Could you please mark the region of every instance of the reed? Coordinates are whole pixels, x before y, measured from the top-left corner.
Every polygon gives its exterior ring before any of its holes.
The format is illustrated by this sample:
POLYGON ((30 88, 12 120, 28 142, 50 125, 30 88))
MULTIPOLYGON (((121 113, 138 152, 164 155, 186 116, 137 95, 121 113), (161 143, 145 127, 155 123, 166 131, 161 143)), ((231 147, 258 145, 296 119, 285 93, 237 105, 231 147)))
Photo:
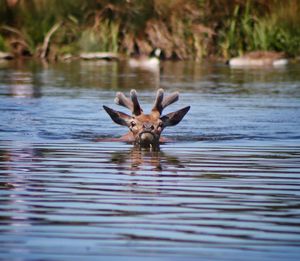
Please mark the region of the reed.
POLYGON ((156 48, 161 48, 164 58, 191 59, 200 60, 205 57, 215 55, 226 58, 254 50, 270 50, 283 51, 292 56, 300 55, 300 31, 299 27, 300 21, 300 2, 296 0, 285 1, 275 0, 254 0, 250 1, 230 0, 121 0, 117 1, 101 0, 92 1, 72 0, 20 0, 16 1, 6 0, 1 0, 0 11, 0 50, 6 50, 14 48, 8 44, 14 40, 22 41, 31 53, 38 53, 45 38, 50 29, 57 23, 63 23, 52 38, 50 46, 55 46, 58 54, 98 51, 106 51, 119 52, 129 55, 137 53, 142 54, 149 54, 156 48))
POLYGON ((5 43, 5 39, 1 34, 0 36, 0 51, 7 51, 8 50, 6 42, 5 43))
POLYGON ((232 15, 226 20, 225 25, 220 31, 218 41, 220 45, 220 54, 226 58, 242 54, 247 51, 262 50, 269 50, 282 51, 292 56, 300 55, 300 47, 299 43, 300 31, 299 27, 300 21, 298 14, 300 10, 300 3, 297 1, 290 1, 283 3, 280 1, 276 1, 265 10, 265 13, 261 14, 258 9, 254 6, 252 1, 248 1, 246 6, 237 5, 234 10, 232 15))

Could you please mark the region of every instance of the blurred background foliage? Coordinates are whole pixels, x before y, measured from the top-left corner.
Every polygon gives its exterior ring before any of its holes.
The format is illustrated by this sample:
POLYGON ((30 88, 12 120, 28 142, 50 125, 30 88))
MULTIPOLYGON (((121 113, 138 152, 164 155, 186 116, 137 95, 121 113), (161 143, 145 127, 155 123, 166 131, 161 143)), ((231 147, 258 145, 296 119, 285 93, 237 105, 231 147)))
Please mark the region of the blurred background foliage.
POLYGON ((291 56, 298 56, 300 52, 300 0, 294 0, 163 0, 58 0, 0 0, 0 51, 9 51, 19 55, 38 55, 47 35, 53 26, 60 23, 60 27, 51 37, 51 43, 50 54, 54 57, 65 54, 77 54, 81 52, 117 52, 128 55, 137 54, 144 54, 148 55, 156 48, 160 48, 164 58, 187 59, 199 60, 205 57, 221 57, 226 59, 252 50, 269 50, 282 51, 291 56))

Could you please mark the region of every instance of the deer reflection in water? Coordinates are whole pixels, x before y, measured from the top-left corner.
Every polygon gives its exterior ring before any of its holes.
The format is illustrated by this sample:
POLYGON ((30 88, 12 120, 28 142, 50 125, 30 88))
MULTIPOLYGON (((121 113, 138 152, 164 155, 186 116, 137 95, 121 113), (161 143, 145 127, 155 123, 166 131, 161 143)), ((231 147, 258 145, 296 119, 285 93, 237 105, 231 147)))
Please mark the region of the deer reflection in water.
POLYGON ((132 171, 132 174, 135 174, 135 171, 144 170, 149 170, 153 171, 158 172, 168 169, 170 166, 174 167, 174 171, 179 168, 184 168, 184 166, 177 157, 171 156, 158 149, 156 150, 142 149, 138 146, 134 146, 130 151, 126 151, 118 152, 113 153, 111 157, 111 162, 118 165, 119 169, 128 169, 132 171))
POLYGON ((116 124, 125 126, 129 128, 129 132, 121 137, 119 141, 133 142, 137 146, 144 148, 158 148, 160 142, 166 141, 166 139, 162 138, 161 134, 164 128, 177 125, 183 118, 189 110, 190 106, 185 107, 177 111, 162 116, 162 112, 164 108, 177 101, 179 97, 179 93, 175 92, 167 96, 164 96, 164 90, 160 88, 157 92, 156 98, 150 114, 144 114, 144 113, 138 101, 136 90, 131 90, 130 95, 130 99, 126 97, 122 92, 118 92, 115 99, 115 103, 131 110, 133 116, 130 116, 122 112, 110 108, 106 106, 102 106, 116 124))

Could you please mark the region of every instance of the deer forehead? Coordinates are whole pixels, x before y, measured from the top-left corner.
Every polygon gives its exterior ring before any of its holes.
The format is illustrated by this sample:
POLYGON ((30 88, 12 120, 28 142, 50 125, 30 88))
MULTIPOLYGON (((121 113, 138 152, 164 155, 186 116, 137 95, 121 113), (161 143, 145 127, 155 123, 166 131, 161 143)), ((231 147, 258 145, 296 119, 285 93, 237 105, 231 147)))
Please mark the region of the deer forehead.
POLYGON ((140 115, 135 117, 138 121, 143 122, 150 122, 154 123, 158 121, 159 121, 159 119, 156 115, 148 114, 142 114, 140 115))

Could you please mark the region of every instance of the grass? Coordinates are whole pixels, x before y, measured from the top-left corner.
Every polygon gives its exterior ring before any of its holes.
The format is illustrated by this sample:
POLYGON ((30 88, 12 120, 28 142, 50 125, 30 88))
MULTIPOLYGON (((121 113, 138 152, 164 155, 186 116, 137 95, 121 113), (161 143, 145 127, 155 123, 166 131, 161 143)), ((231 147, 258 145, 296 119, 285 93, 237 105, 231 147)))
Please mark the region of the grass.
POLYGON ((4 37, 0 34, 0 51, 4 52, 8 50, 6 42, 4 37))
POLYGON ((258 11, 254 6, 252 1, 247 1, 246 6, 237 5, 234 10, 231 17, 227 19, 224 27, 220 30, 218 42, 220 43, 220 53, 223 57, 228 58, 236 55, 240 55, 247 51, 262 50, 271 50, 284 52, 291 56, 295 56, 300 55, 300 47, 299 43, 300 31, 299 27, 300 21, 299 17, 300 7, 300 3, 294 0, 283 3, 279 1, 274 4, 266 14, 260 16, 258 11))
POLYGON ((300 56, 300 15, 300 2, 296 0, 283 1, 277 0, 251 0, 246 1, 234 0, 153 0, 99 0, 93 1, 71 0, 18 0, 15 5, 10 5, 11 0, 0 0, 0 50, 12 50, 13 46, 9 45, 13 41, 22 41, 27 49, 34 54, 38 53, 47 34, 54 24, 61 22, 64 23, 51 39, 50 47, 54 47, 58 55, 69 53, 74 54, 82 52, 108 51, 113 52, 119 52, 129 55, 136 53, 149 54, 156 48, 161 48, 164 58, 191 59, 199 60, 212 55, 227 58, 255 50, 268 50, 283 51, 292 56, 300 56))

